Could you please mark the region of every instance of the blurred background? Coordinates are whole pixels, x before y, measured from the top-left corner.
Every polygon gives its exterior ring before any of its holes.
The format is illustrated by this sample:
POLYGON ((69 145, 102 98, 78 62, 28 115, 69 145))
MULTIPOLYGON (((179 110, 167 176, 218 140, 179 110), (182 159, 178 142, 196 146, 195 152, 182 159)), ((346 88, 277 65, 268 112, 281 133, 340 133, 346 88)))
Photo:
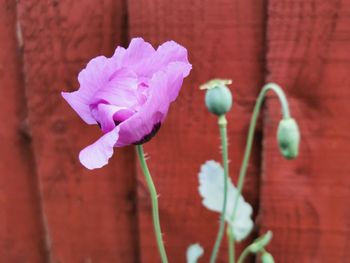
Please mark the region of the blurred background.
MULTIPOLYGON (((118 149, 109 164, 100 170, 88 171, 78 161, 79 150, 99 138, 99 128, 85 125, 61 97, 60 91, 72 91, 78 89, 77 74, 91 58, 100 55, 111 56, 117 45, 127 46, 131 37, 140 36, 155 46, 172 39, 188 48, 193 70, 185 82, 177 102, 172 105, 168 118, 158 135, 144 146, 150 157, 149 164, 160 198, 160 216, 170 262, 185 262, 185 251, 189 244, 199 242, 205 249, 205 257, 199 262, 207 262, 218 229, 218 215, 205 209, 198 194, 198 174, 200 165, 209 159, 220 160, 217 120, 206 111, 199 85, 214 77, 233 78, 234 107, 228 115, 230 140, 229 151, 231 175, 235 183, 242 158, 249 121, 256 97, 264 83, 272 81, 282 85, 289 99, 292 113, 299 123, 302 135, 300 155, 297 160, 287 161, 280 156, 275 137, 280 114, 279 104, 273 94, 268 98, 258 127, 243 196, 254 206, 256 226, 247 243, 269 228, 275 235, 268 248, 278 262, 349 262, 350 252, 350 134, 350 0, 149 0, 46 0, 0 0, 0 262, 80 262, 84 263, 103 262, 159 262, 152 226, 150 199, 132 147, 118 149)), ((227 262, 227 246, 224 240, 218 262, 227 262)))

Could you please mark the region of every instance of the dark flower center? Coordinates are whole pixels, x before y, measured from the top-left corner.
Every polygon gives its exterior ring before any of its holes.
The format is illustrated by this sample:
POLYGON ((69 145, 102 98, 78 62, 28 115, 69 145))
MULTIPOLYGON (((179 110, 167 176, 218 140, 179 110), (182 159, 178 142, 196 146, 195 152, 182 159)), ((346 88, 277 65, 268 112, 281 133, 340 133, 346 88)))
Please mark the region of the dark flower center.
POLYGON ((117 126, 124 121, 114 120, 115 125, 117 126))
POLYGON ((138 145, 143 144, 149 141, 159 130, 161 126, 161 122, 157 122, 159 123, 156 123, 153 127, 151 132, 143 137, 142 139, 138 141, 133 143, 134 145, 138 145))

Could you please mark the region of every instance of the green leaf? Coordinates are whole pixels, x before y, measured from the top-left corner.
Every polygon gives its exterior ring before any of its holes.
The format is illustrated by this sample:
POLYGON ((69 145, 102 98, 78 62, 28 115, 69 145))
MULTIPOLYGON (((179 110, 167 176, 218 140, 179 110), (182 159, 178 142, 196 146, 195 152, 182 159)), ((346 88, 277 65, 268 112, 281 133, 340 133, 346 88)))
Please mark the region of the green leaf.
MULTIPOLYGON (((201 166, 201 169, 199 175, 199 192, 202 198, 203 205, 209 210, 221 213, 223 207, 224 177, 224 172, 220 163, 210 160, 201 166)), ((238 193, 230 178, 228 184, 227 202, 225 219, 231 226, 235 240, 240 241, 247 237, 253 228, 254 223, 251 218, 253 209, 250 204, 245 201, 241 194, 239 197, 237 211, 234 222, 232 218, 235 198, 238 193)))
POLYGON ((197 243, 198 244, 193 244, 188 247, 186 255, 187 259, 187 263, 197 263, 198 259, 204 254, 204 249, 197 243))

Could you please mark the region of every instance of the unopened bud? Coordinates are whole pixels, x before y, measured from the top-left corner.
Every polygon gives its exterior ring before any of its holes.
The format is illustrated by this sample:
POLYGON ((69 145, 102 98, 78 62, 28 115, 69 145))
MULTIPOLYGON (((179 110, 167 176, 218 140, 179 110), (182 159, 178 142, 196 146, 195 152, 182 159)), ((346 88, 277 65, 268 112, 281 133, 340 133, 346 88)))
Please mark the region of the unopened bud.
POLYGON ((264 263, 273 263, 275 262, 273 257, 270 253, 265 251, 265 252, 262 253, 261 258, 261 262, 264 263))
POLYGON ((279 124, 277 134, 277 138, 281 154, 287 159, 293 159, 297 157, 299 151, 300 135, 299 129, 297 124, 295 120, 292 118, 288 118, 286 119, 282 119, 279 124))
POLYGON ((231 80, 214 79, 208 82, 201 86, 201 89, 206 89, 205 102, 207 109, 212 113, 218 116, 224 115, 225 114, 231 109, 232 105, 232 96, 231 92, 227 86, 229 84, 231 84, 231 80))

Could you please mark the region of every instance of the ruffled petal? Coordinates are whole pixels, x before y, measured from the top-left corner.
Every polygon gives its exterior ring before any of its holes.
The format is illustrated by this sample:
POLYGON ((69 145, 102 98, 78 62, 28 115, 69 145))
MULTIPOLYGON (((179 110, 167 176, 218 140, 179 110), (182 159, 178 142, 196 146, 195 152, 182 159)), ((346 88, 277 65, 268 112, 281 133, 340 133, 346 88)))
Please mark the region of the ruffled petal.
POLYGON ((131 117, 125 121, 120 124, 120 137, 117 144, 118 147, 137 143, 141 141, 148 136, 154 135, 154 134, 160 127, 160 126, 167 114, 170 103, 169 96, 167 92, 168 78, 168 74, 165 72, 160 72, 155 75, 151 81, 149 89, 150 93, 147 102, 141 107, 140 111, 136 113, 131 117))
POLYGON ((78 80, 80 85, 79 92, 87 99, 93 95, 96 91, 104 85, 108 80, 109 75, 113 73, 108 70, 107 64, 109 59, 104 56, 98 56, 88 62, 87 66, 82 70, 80 72, 78 76, 78 80))
POLYGON ((113 148, 117 141, 119 136, 119 127, 117 126, 111 131, 105 134, 98 140, 94 143, 88 146, 81 151, 79 155, 80 162, 87 168, 91 170, 92 169, 100 168, 107 164, 109 159, 113 154, 113 148))
POLYGON ((120 124, 120 138, 117 145, 118 147, 141 142, 152 137, 159 128, 166 116, 171 102, 175 101, 183 82, 183 78, 188 75, 191 68, 190 64, 179 62, 169 63, 165 68, 154 75, 150 82, 148 100, 141 108, 139 112, 135 113, 131 118, 120 124))
POLYGON ((87 124, 97 124, 93 117, 90 110, 90 104, 96 101, 95 95, 97 91, 106 86, 109 81, 109 77, 116 71, 120 68, 120 64, 119 67, 116 62, 122 59, 124 52, 122 48, 117 48, 116 52, 112 58, 108 58, 101 56, 95 58, 91 60, 83 70, 78 74, 78 79, 80 86, 79 90, 71 93, 63 92, 62 95, 69 104, 87 124))
POLYGON ((188 56, 187 49, 180 45, 174 41, 168 41, 158 47, 155 53, 146 60, 142 65, 138 65, 134 67, 136 73, 141 76, 151 76, 158 71, 163 69, 169 64, 173 62, 181 62, 187 64, 189 64, 188 60, 188 56))
POLYGON ((80 96, 80 93, 77 91, 69 93, 70 92, 60 92, 63 97, 68 103, 77 113, 87 124, 96 124, 95 120, 91 114, 89 106, 83 96, 80 96))
POLYGON ((192 65, 188 63, 180 62, 171 62, 165 69, 167 73, 168 77, 167 86, 167 91, 170 101, 173 102, 177 97, 183 83, 183 79, 188 76, 192 68, 192 65))
POLYGON ((158 47, 156 53, 153 58, 153 61, 158 64, 159 68, 166 65, 172 62, 180 62, 189 63, 188 60, 188 54, 187 49, 180 45, 174 41, 167 41, 158 47))
POLYGON ((110 59, 111 63, 108 64, 111 65, 111 70, 112 72, 123 67, 122 66, 123 61, 126 51, 126 49, 122 47, 118 46, 115 51, 113 55, 110 59))
POLYGON ((101 128, 104 133, 108 132, 114 129, 116 125, 114 119, 114 115, 121 111, 128 110, 124 107, 120 107, 108 104, 105 104, 101 103, 96 106, 96 108, 92 109, 92 114, 97 121, 101 128))
POLYGON ((140 65, 142 66, 147 59, 152 56, 155 52, 154 47, 153 49, 152 45, 147 42, 146 42, 141 38, 133 38, 130 43, 128 48, 126 50, 125 54, 123 58, 123 67, 127 67, 136 68, 140 65))
POLYGON ((97 101, 105 101, 111 104, 121 107, 130 107, 134 106, 138 104, 138 79, 134 72, 130 70, 126 69, 122 69, 115 72, 111 75, 108 83, 107 83, 95 93, 94 100, 97 101))

